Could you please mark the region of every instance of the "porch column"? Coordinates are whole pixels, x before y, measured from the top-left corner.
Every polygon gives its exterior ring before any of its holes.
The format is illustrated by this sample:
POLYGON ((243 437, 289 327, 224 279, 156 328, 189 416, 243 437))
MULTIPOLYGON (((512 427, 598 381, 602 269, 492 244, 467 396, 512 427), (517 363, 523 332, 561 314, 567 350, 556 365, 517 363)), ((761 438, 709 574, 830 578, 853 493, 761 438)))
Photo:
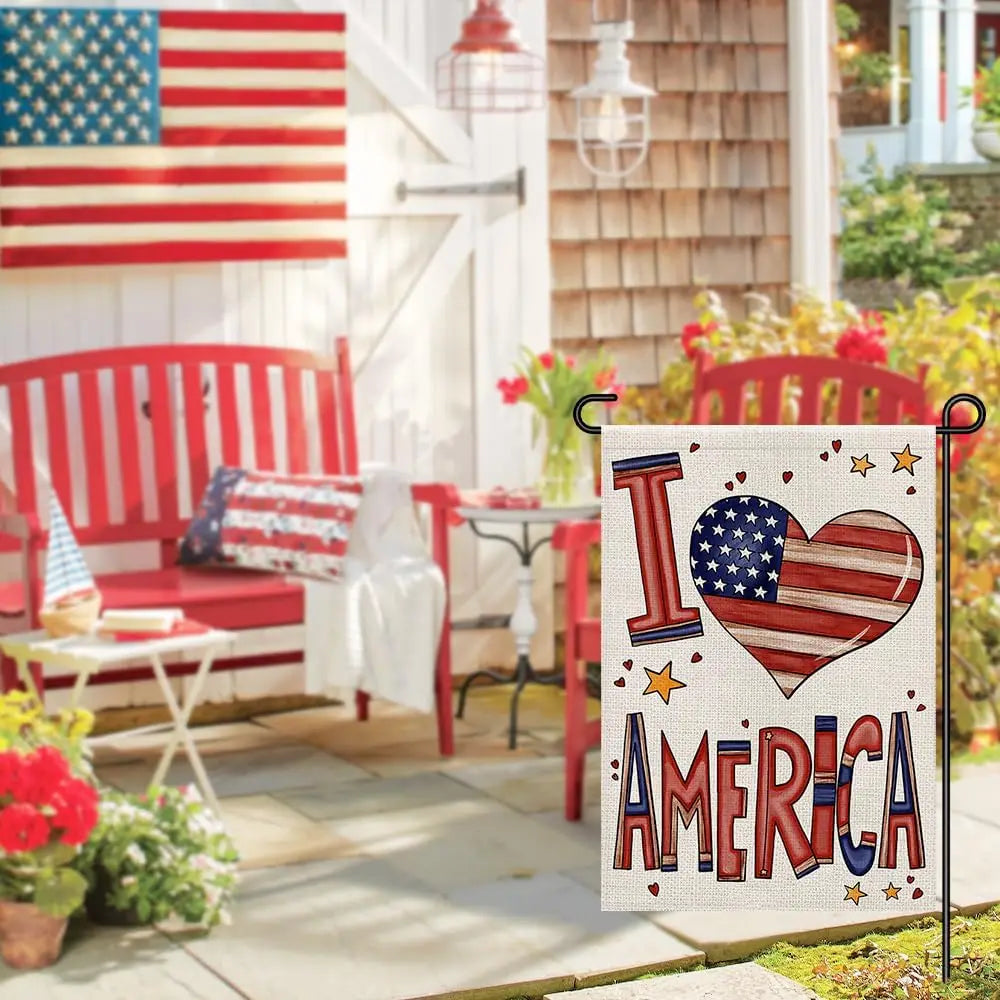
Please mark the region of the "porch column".
POLYGON ((910 35, 910 97, 911 109, 908 133, 908 158, 911 162, 921 164, 940 162, 942 150, 942 136, 940 119, 941 29, 940 24, 941 0, 908 0, 910 35))
POLYGON ((790 276, 792 284, 828 300, 833 290, 833 197, 830 75, 831 71, 832 17, 819 16, 811 3, 789 1, 787 5, 790 187, 790 276))
POLYGON ((972 105, 961 107, 966 100, 962 92, 974 83, 976 62, 976 0, 945 0, 945 25, 947 96, 947 116, 944 128, 944 162, 967 163, 978 159, 971 142, 974 111, 972 105))

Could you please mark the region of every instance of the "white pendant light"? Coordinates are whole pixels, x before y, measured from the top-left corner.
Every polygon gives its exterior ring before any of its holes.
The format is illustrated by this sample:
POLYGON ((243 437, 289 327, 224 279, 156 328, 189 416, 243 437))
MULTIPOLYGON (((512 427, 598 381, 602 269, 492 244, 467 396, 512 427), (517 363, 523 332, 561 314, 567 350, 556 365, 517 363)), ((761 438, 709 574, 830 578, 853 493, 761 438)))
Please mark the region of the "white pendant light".
MULTIPOLYGON (((655 91, 632 80, 625 45, 634 36, 634 25, 630 18, 618 21, 597 20, 596 11, 597 0, 593 0, 594 23, 592 33, 598 44, 598 52, 591 81, 570 93, 577 106, 577 146, 579 157, 591 173, 601 177, 622 178, 633 172, 646 159, 650 138, 650 99, 656 95, 655 91)), ((630 0, 625 9, 630 13, 630 0)))

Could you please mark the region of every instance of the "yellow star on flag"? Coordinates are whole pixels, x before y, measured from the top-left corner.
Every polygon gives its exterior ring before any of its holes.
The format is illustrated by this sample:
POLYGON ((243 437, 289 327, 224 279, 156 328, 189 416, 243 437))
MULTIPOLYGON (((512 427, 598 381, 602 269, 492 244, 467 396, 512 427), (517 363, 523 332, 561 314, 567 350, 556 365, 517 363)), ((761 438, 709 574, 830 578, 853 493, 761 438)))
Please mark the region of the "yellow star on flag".
POLYGON ((846 894, 844 899, 845 901, 850 900, 854 902, 857 907, 860 903, 860 899, 866 897, 868 894, 862 891, 860 887, 860 881, 857 881, 854 886, 849 886, 845 885, 846 894))
POLYGON ((649 681, 648 685, 643 694, 659 694, 665 703, 669 704, 671 690, 679 688, 685 688, 686 684, 671 678, 672 662, 668 662, 662 671, 658 672, 645 668, 649 681))
POLYGON ((890 880, 889 887, 882 890, 885 894, 886 899, 899 899, 900 887, 895 887, 890 880))
POLYGON ((914 477, 913 465, 923 457, 911 454, 909 443, 901 452, 890 452, 896 461, 896 465, 892 471, 894 473, 898 471, 904 470, 914 477))
POLYGON ((868 470, 877 467, 870 462, 867 452, 863 457, 859 458, 851 456, 852 466, 851 473, 858 472, 865 478, 868 470))

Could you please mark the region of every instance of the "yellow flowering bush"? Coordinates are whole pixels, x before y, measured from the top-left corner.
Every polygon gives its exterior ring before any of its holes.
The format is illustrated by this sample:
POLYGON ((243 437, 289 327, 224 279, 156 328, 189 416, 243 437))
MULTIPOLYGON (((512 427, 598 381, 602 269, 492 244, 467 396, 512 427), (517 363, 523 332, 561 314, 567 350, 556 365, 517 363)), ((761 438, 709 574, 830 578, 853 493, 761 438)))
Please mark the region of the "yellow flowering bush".
MULTIPOLYGON (((917 422, 940 423, 942 404, 955 393, 975 392, 987 407, 987 424, 975 435, 953 437, 952 508, 953 690, 957 727, 966 732, 974 726, 1000 726, 1000 598, 996 582, 1000 577, 1000 527, 995 510, 1000 487, 1000 276, 947 281, 943 291, 919 293, 912 306, 883 313, 864 312, 845 300, 826 303, 808 296, 797 296, 786 314, 764 296, 750 295, 746 320, 732 320, 716 294, 706 290, 696 298, 700 320, 685 330, 682 342, 687 355, 668 365, 657 388, 627 388, 614 420, 623 423, 684 423, 690 421, 694 352, 706 350, 718 365, 770 355, 813 355, 846 357, 888 367, 924 382, 929 412, 912 416, 917 422)), ((799 387, 786 384, 783 420, 794 424, 799 387)), ((969 405, 953 410, 952 423, 972 423, 975 413, 969 405)), ((836 390, 832 386, 825 401, 825 420, 835 419, 836 390)), ((874 399, 865 410, 865 422, 876 422, 874 399)), ((755 419, 753 399, 748 414, 755 419)))
POLYGON ((42 746, 53 746, 65 756, 76 774, 90 776, 92 772, 86 739, 92 730, 94 722, 93 714, 84 708, 63 709, 55 716, 47 716, 37 698, 28 692, 14 690, 0 696, 0 752, 13 749, 27 753, 42 746))

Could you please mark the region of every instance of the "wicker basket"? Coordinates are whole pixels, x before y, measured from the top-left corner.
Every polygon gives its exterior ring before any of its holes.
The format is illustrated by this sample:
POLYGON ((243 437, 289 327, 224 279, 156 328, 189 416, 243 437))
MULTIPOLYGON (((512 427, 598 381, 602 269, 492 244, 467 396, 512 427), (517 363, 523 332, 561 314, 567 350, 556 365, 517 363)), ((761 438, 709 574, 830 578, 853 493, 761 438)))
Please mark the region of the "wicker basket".
POLYGON ((101 595, 99 591, 95 592, 72 603, 51 608, 44 608, 39 611, 39 621, 51 637, 60 638, 89 633, 93 630, 101 611, 101 595))

